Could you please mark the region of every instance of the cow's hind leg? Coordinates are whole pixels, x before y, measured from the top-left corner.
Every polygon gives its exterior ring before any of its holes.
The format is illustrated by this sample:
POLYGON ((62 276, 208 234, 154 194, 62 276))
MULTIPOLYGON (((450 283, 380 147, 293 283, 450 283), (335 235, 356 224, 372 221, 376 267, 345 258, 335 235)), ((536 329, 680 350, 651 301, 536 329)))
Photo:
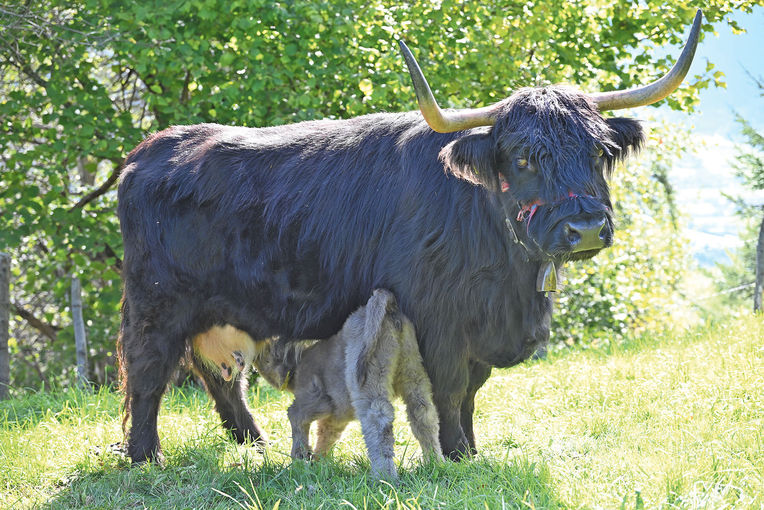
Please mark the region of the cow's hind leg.
POLYGON ((121 357, 124 365, 126 400, 126 409, 131 419, 131 427, 127 435, 128 455, 134 463, 162 459, 161 449, 157 429, 157 419, 161 399, 167 385, 185 350, 184 338, 161 329, 148 326, 142 327, 140 331, 133 325, 142 323, 138 321, 129 321, 124 318, 120 341, 122 350, 121 357))
POLYGON ((209 393, 215 402, 215 407, 221 418, 224 428, 228 430, 234 439, 240 444, 252 442, 263 446, 268 437, 255 421, 246 403, 246 395, 247 389, 246 374, 238 371, 233 379, 227 382, 212 368, 195 357, 194 364, 202 377, 209 393))

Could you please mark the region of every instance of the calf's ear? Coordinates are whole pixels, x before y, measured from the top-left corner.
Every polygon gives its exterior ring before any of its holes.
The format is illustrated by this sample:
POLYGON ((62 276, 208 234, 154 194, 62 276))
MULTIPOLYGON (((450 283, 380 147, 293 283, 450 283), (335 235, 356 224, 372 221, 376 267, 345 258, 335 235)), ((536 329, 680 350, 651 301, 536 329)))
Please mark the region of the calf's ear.
POLYGON ((619 146, 615 150, 611 149, 613 156, 616 160, 622 160, 631 153, 638 152, 644 144, 644 133, 640 122, 632 118, 618 117, 605 119, 612 131, 612 139, 619 146))
POLYGON ((496 159, 495 144, 488 133, 466 135, 448 144, 440 151, 439 159, 443 162, 446 172, 474 184, 483 186, 492 190, 498 190, 499 185, 496 167, 496 159))

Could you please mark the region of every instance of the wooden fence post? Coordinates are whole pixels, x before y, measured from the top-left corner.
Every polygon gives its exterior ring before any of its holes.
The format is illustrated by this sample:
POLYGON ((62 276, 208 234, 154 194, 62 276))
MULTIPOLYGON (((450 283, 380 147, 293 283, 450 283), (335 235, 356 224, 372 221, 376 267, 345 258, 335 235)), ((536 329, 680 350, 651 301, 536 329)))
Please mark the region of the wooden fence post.
MULTIPOLYGON (((756 256, 756 281, 754 289, 754 312, 758 312, 762 311, 762 299, 764 296, 764 216, 761 221, 759 235, 757 243, 756 256)), ((762 206, 762 210, 764 210, 764 206, 762 206)))
POLYGON ((81 287, 80 280, 76 277, 72 277, 71 294, 71 306, 76 348, 77 370, 78 383, 81 387, 85 387, 89 386, 88 377, 87 352, 87 345, 85 329, 82 311, 81 287))
POLYGON ((9 336, 10 296, 10 256, 4 253, 0 253, 0 400, 7 398, 9 396, 10 382, 10 358, 8 346, 9 336))

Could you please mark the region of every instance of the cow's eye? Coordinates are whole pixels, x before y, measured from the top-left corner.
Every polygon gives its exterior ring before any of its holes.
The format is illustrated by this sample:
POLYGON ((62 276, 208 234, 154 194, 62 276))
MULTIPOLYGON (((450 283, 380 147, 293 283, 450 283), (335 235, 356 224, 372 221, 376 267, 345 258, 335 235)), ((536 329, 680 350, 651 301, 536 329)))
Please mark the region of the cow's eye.
POLYGON ((597 157, 602 157, 604 154, 604 150, 601 148, 599 148, 597 152, 597 157))
POLYGON ((517 167, 521 169, 525 169, 528 168, 528 160, 525 158, 518 158, 516 161, 517 167))

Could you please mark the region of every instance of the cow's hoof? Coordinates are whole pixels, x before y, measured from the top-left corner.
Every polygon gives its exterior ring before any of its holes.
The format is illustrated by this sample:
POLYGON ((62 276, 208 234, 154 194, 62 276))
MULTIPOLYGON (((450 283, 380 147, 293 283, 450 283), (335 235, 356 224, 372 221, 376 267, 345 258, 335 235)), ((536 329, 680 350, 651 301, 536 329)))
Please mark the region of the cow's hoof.
POLYGON ((163 466, 165 463, 165 458, 161 450, 156 449, 144 450, 132 450, 128 444, 128 455, 131 460, 131 464, 134 466, 150 463, 154 463, 163 466))
POLYGON ((463 460, 467 460, 471 458, 477 454, 477 450, 465 444, 459 444, 456 449, 452 450, 448 452, 444 452, 446 458, 452 461, 459 462, 463 460))
POLYGON ((149 463, 158 465, 163 467, 166 463, 166 460, 164 456, 161 452, 157 452, 151 457, 146 456, 135 458, 131 457, 131 466, 138 466, 143 465, 149 463))

